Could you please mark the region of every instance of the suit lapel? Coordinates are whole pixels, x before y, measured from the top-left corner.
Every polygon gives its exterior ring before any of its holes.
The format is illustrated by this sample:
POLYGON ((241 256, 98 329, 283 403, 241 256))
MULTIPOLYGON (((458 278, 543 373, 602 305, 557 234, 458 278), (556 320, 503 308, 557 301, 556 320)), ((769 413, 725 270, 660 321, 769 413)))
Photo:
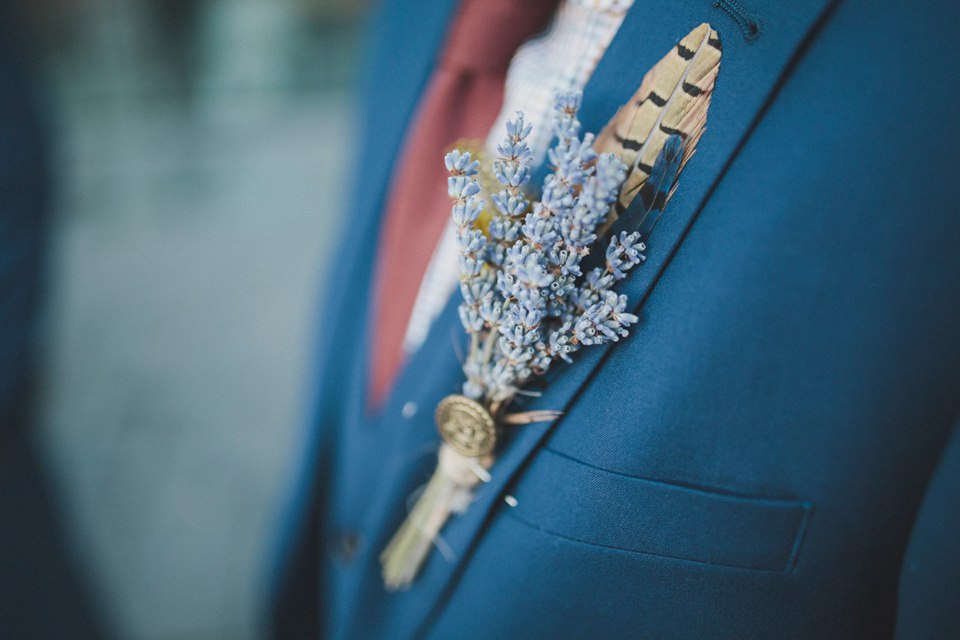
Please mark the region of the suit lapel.
MULTIPOLYGON (((435 63, 457 4, 457 0, 420 0, 416 2, 390 2, 385 6, 373 31, 376 48, 369 58, 378 62, 379 66, 365 70, 365 110, 357 114, 364 127, 364 137, 360 145, 361 153, 357 159, 353 199, 357 221, 362 228, 376 230, 394 162, 398 154, 411 117, 435 63)), ((356 252, 367 262, 370 258, 362 252, 356 252)))
POLYGON ((317 483, 321 451, 334 447, 339 434, 330 427, 337 424, 357 425, 362 421, 366 382, 369 287, 373 272, 372 247, 376 246, 380 219, 391 169, 417 101, 438 55, 457 0, 419 0, 415 3, 396 0, 382 7, 377 22, 371 25, 369 37, 374 44, 361 75, 360 90, 366 108, 355 116, 363 125, 355 160, 349 215, 345 217, 344 240, 333 258, 320 327, 324 334, 315 357, 314 377, 317 382, 312 414, 301 437, 297 475, 294 480, 279 554, 289 553, 286 545, 293 544, 298 518, 317 483))
MULTIPOLYGON (((330 334, 320 341, 322 350, 317 354, 317 378, 320 383, 315 401, 316 410, 304 439, 302 468, 313 468, 318 464, 317 451, 322 441, 327 448, 336 448, 336 439, 344 439, 344 433, 333 433, 329 427, 338 424, 348 429, 371 427, 365 413, 369 343, 372 321, 369 306, 374 267, 371 248, 377 245, 386 194, 395 159, 399 154, 406 130, 441 49, 458 0, 419 0, 415 2, 387 0, 381 8, 368 36, 373 44, 361 75, 360 89, 362 109, 355 115, 363 133, 357 147, 350 200, 352 206, 345 221, 344 239, 334 259, 325 305, 323 330, 330 334)), ((314 475, 304 473, 296 488, 297 496, 307 496, 314 475)), ((356 592, 357 581, 344 580, 343 589, 356 592)))
MULTIPOLYGON (((343 435, 330 432, 326 427, 338 423, 352 427, 365 424, 367 370, 371 316, 369 306, 374 267, 373 248, 377 246, 381 217, 394 159, 398 155, 407 126, 439 54, 457 0, 420 0, 414 3, 395 1, 385 3, 368 35, 374 44, 362 73, 361 90, 365 107, 356 117, 363 125, 353 175, 352 209, 345 222, 344 239, 333 261, 325 306, 323 330, 336 337, 322 339, 317 361, 318 392, 314 400, 315 412, 305 435, 303 468, 315 467, 319 442, 332 447, 331 441, 343 435)), ((307 494, 313 476, 305 473, 298 481, 297 495, 307 494)))
MULTIPOLYGON (((598 131, 639 86, 643 76, 681 38, 701 22, 709 22, 719 33, 725 50, 706 132, 680 181, 680 185, 649 242, 646 262, 621 285, 633 308, 640 308, 727 168, 790 69, 790 63, 836 2, 831 0, 785 3, 770 0, 753 0, 750 8, 762 19, 760 36, 748 44, 736 20, 712 3, 688 1, 637 0, 586 87, 581 118, 585 131, 598 131)), ((409 592, 381 596, 384 620, 392 637, 421 637, 442 609, 490 513, 519 469, 561 419, 557 421, 520 427, 493 467, 491 482, 480 487, 468 512, 449 521, 442 534, 456 556, 451 563, 434 553, 409 592)), ((356 595, 382 591, 377 555, 402 517, 405 498, 429 473, 433 459, 387 473, 390 487, 375 498, 368 527, 377 534, 361 572, 356 595)), ((425 376, 429 379, 415 395, 430 403, 451 392, 451 380, 434 377, 451 375, 461 379, 450 345, 450 335, 460 335, 456 309, 458 294, 449 304, 404 376, 425 376)), ((528 409, 567 409, 614 345, 583 349, 573 365, 561 365, 544 393, 528 409)), ((396 446, 403 451, 438 439, 427 421, 418 421, 396 438, 396 446)), ((354 621, 341 631, 353 636, 364 626, 359 620, 370 612, 354 600, 354 621)), ((643 317, 633 331, 643 331, 643 317)), ((412 384, 402 378, 398 388, 412 384)))
MULTIPOLYGON (((336 317, 348 317, 352 321, 341 331, 339 342, 353 350, 353 357, 347 356, 342 346, 334 355, 354 364, 349 373, 350 393, 338 398, 326 398, 327 403, 339 404, 346 397, 352 398, 347 411, 356 409, 358 420, 366 403, 367 367, 372 318, 369 307, 370 288, 374 275, 374 264, 370 248, 377 246, 385 200, 395 159, 399 155, 406 130, 441 49, 458 0, 421 0, 415 3, 390 2, 385 5, 371 34, 376 47, 369 57, 381 65, 365 69, 364 105, 368 107, 357 115, 364 132, 354 170, 352 218, 346 221, 348 238, 335 262, 338 272, 345 274, 345 278, 333 286, 336 317)), ((337 362, 331 362, 326 377, 337 377, 343 373, 337 362)))

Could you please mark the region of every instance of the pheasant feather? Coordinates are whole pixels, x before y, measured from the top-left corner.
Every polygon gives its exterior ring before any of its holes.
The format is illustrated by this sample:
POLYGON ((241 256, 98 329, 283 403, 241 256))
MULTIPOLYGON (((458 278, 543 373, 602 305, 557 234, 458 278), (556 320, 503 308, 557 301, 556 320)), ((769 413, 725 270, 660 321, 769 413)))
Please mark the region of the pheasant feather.
MULTIPOLYGON (((682 154, 672 181, 676 179, 693 153, 703 131, 722 52, 719 35, 705 22, 693 30, 646 74, 640 87, 628 103, 621 107, 595 140, 594 147, 598 153, 611 152, 617 154, 630 169, 607 221, 608 225, 625 212, 650 176, 656 161, 670 136, 679 136, 683 143, 682 154)), ((672 183, 667 189, 667 198, 672 192, 672 183)))
POLYGON ((654 164, 647 180, 639 186, 637 194, 617 220, 613 226, 615 232, 625 231, 638 233, 640 238, 644 240, 648 238, 674 188, 677 174, 683 157, 685 146, 681 135, 674 134, 668 137, 654 164))

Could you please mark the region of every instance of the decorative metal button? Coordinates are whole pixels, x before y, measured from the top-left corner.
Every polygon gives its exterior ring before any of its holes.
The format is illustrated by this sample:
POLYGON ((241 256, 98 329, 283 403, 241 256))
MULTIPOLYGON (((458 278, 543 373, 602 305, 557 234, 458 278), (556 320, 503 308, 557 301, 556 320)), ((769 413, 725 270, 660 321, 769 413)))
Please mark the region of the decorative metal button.
POLYGON ((496 443, 496 425, 490 413, 479 403, 463 395, 452 395, 442 399, 437 408, 435 418, 438 429, 443 438, 454 450, 466 456, 477 457, 491 453, 496 443))

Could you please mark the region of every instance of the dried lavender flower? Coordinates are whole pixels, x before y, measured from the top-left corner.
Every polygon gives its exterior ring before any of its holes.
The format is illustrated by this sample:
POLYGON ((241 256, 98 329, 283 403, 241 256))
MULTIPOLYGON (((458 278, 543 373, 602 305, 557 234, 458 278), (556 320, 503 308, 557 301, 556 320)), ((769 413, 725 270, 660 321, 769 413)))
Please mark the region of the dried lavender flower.
POLYGON ((520 112, 506 123, 506 136, 498 147, 499 155, 492 172, 502 188, 489 196, 494 210, 490 212, 485 234, 475 227, 483 209, 479 185, 473 178, 479 166, 468 153, 452 152, 444 159, 449 172, 448 191, 454 199, 452 215, 457 228, 463 301, 460 311, 461 320, 472 340, 464 369, 467 376, 464 394, 491 402, 508 401, 532 376, 546 372, 556 358, 570 363, 572 354, 583 346, 619 340, 638 319, 626 311, 627 298, 612 291, 612 286, 643 259, 645 247, 635 232, 612 237, 605 251, 605 265, 583 273, 581 263, 597 241, 597 228, 605 219, 626 174, 626 167, 615 154, 597 154, 592 147, 593 134, 581 136, 577 114, 583 97, 577 92, 556 95, 553 128, 558 143, 547 153, 554 170, 545 178, 540 199, 532 207, 523 190, 531 178, 531 153, 526 141, 531 129, 520 112))

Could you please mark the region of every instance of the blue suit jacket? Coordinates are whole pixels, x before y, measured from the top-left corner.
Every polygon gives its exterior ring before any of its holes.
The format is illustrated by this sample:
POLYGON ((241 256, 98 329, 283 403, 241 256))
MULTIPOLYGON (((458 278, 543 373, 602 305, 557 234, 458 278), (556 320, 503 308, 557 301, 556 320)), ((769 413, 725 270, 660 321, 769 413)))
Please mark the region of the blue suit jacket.
POLYGON ((922 510, 925 496, 954 431, 960 405, 960 135, 960 58, 955 51, 960 9, 956 3, 870 3, 863 0, 734 1, 636 0, 584 92, 583 128, 596 132, 636 90, 644 73, 693 27, 706 20, 719 31, 725 50, 706 132, 649 244, 648 259, 622 286, 641 319, 625 342, 583 350, 575 364, 559 368, 531 409, 563 409, 562 419, 516 429, 467 513, 451 521, 442 533, 456 555, 451 563, 434 553, 409 592, 387 594, 381 583, 378 555, 404 516, 408 496, 431 474, 437 441, 432 409, 463 380, 453 343, 462 337, 453 299, 403 373, 384 409, 374 417, 363 413, 369 327, 368 302, 373 246, 391 165, 454 8, 450 0, 387 1, 375 30, 360 156, 363 165, 329 295, 318 363, 317 412, 304 442, 304 470, 286 528, 275 598, 275 628, 279 637, 394 638, 892 638, 900 584, 908 585, 899 622, 903 638, 955 630, 957 565, 955 494, 960 442, 922 510))

